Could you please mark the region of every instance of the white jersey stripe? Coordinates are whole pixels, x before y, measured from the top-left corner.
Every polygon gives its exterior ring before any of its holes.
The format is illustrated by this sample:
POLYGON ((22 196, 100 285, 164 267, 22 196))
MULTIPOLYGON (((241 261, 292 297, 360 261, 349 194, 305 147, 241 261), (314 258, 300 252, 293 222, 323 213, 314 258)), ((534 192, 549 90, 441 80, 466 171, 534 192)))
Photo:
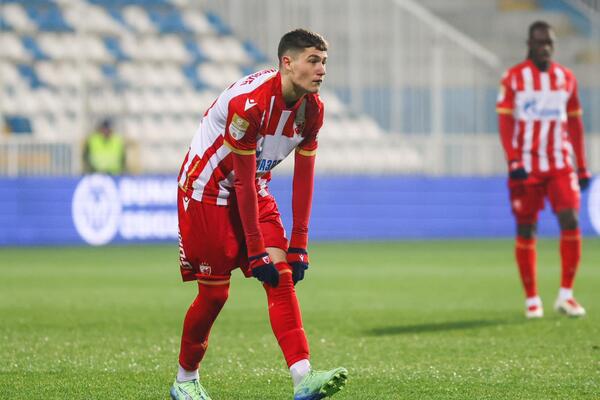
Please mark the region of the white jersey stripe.
POLYGON ((523 161, 526 171, 530 172, 532 169, 532 161, 531 150, 533 146, 533 135, 534 121, 526 121, 525 124, 524 140, 523 147, 523 161))
POLYGON ((556 76, 556 84, 559 88, 563 85, 565 84, 565 76, 564 72, 561 67, 556 66, 558 67, 554 68, 554 72, 556 76))
POLYGON ((231 171, 226 178, 219 182, 219 193, 215 203, 218 205, 227 205, 228 203, 227 199, 229 198, 230 194, 230 189, 233 185, 235 173, 231 171))
POLYGON ((207 184, 215 169, 218 165, 231 151, 229 148, 223 145, 213 154, 198 177, 198 179, 194 181, 193 186, 194 190, 192 196, 196 200, 201 201, 204 190, 207 184))
POLYGON ((534 90, 532 70, 528 67, 524 68, 523 67, 522 74, 524 85, 524 91, 532 91, 534 90))
POLYGON ((540 122, 540 141, 537 152, 539 159, 539 167, 540 171, 544 172, 549 170, 549 162, 547 148, 549 131, 551 122, 546 120, 540 122))
POLYGON ((555 165, 557 169, 561 169, 565 166, 564 163, 562 151, 563 146, 562 137, 562 126, 560 122, 555 123, 555 128, 553 133, 554 135, 554 147, 553 151, 554 153, 555 165))
POLYGON ((546 72, 540 74, 541 91, 546 92, 552 91, 551 90, 550 77, 548 73, 546 72))

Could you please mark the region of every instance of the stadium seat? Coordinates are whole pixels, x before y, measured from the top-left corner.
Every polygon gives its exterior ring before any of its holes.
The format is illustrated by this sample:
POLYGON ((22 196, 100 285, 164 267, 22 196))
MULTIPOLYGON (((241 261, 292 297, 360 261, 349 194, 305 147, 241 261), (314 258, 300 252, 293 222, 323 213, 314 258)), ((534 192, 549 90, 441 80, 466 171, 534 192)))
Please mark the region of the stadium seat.
POLYGON ((10 28, 16 32, 23 34, 29 34, 33 33, 37 31, 37 27, 29 17, 23 6, 17 3, 13 2, 7 2, 2 5, 3 8, 2 13, 3 18, 7 23, 10 28))
POLYGON ((0 46, 2 47, 3 59, 14 61, 12 62, 26 63, 30 62, 34 57, 17 35, 11 32, 2 32, 0 35, 0 46))
POLYGON ((47 52, 42 49, 38 43, 33 37, 29 36, 23 36, 22 41, 24 46, 31 54, 35 60, 46 60, 51 59, 47 52))
POLYGON ((9 131, 14 134, 30 134, 33 132, 30 120, 26 117, 22 115, 8 115, 4 117, 5 123, 8 127, 9 131))
POLYGON ((39 77, 31 65, 23 64, 18 64, 17 67, 20 74, 23 79, 29 84, 31 88, 36 88, 45 85, 45 83, 41 81, 39 77))
POLYGON ((129 5, 122 9, 122 13, 123 17, 127 24, 133 28, 136 32, 144 34, 156 33, 157 29, 150 19, 147 12, 142 8, 138 6, 129 5))

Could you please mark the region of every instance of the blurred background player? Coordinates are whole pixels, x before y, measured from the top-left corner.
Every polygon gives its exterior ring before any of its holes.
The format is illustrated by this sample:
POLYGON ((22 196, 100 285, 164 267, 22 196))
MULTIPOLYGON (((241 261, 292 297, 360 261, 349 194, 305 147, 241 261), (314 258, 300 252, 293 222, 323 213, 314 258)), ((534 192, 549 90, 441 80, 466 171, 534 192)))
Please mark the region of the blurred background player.
POLYGON ((207 111, 193 139, 179 176, 178 207, 180 235, 180 264, 183 281, 198 280, 199 293, 187 312, 183 327, 178 374, 170 392, 173 399, 210 399, 199 381, 198 368, 207 348, 210 329, 228 297, 231 271, 240 266, 246 276, 253 276, 263 283, 267 296, 271 326, 290 370, 294 386, 294 399, 320 399, 336 393, 345 383, 347 372, 343 367, 324 372, 312 371, 309 359, 309 350, 294 286, 303 276, 308 264, 308 224, 312 200, 314 165, 318 132, 323 122, 323 104, 317 94, 326 72, 327 43, 319 34, 300 29, 284 34, 278 46, 279 69, 263 70, 242 78, 225 90, 207 111), (294 150, 295 154, 293 186, 293 228, 289 246, 274 197, 269 194, 270 171, 294 150))
POLYGON ((126 145, 122 136, 113 131, 113 125, 111 120, 107 118, 100 122, 94 132, 91 133, 86 140, 83 153, 84 171, 90 173, 102 173, 114 175, 119 175, 124 173, 126 168, 126 145))
POLYGON ((543 316, 543 306, 537 291, 536 278, 536 234, 538 214, 544 207, 544 199, 548 197, 561 228, 560 248, 562 275, 559 293, 555 303, 555 309, 570 316, 585 316, 585 310, 573 297, 573 284, 581 255, 581 235, 578 223, 578 214, 580 203, 580 190, 587 189, 591 177, 586 166, 583 125, 576 78, 570 70, 552 61, 555 36, 550 24, 538 20, 529 26, 527 59, 507 71, 502 79, 497 103, 500 137, 508 161, 510 198, 512 210, 517 223, 516 258, 526 295, 526 318, 539 318, 543 316), (574 153, 576 168, 572 163, 571 148, 574 153))

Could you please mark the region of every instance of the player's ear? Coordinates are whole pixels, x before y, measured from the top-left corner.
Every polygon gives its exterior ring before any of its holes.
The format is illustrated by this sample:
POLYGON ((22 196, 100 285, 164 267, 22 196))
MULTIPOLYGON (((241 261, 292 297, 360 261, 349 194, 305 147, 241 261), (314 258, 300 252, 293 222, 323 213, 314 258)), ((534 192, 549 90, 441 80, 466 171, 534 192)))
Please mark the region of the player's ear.
POLYGON ((283 55, 281 58, 281 69, 288 71, 291 70, 291 64, 293 60, 293 59, 292 55, 288 53, 288 54, 283 55))

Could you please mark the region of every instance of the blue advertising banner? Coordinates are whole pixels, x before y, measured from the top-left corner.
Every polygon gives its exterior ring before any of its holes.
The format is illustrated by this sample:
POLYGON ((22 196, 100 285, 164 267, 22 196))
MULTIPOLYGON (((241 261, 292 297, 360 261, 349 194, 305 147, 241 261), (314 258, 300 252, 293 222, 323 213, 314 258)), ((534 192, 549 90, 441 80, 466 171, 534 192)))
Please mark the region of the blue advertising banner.
MULTIPOLYGON (((454 178, 353 176, 349 177, 318 177, 316 181, 310 232, 311 240, 356 240, 476 238, 513 237, 514 223, 510 212, 505 178, 454 178)), ((28 178, 0 179, 0 245, 63 245, 82 244, 101 245, 111 243, 172 242, 177 241, 176 180, 173 176, 113 177, 98 175, 91 175, 80 178, 28 178)), ((596 179, 589 190, 582 195, 581 226, 584 235, 600 234, 600 179, 596 179)), ((291 177, 275 177, 270 186, 271 191, 278 201, 284 223, 289 230, 291 219, 291 177)), ((558 235, 558 225, 548 206, 540 215, 539 232, 542 236, 558 235)))

